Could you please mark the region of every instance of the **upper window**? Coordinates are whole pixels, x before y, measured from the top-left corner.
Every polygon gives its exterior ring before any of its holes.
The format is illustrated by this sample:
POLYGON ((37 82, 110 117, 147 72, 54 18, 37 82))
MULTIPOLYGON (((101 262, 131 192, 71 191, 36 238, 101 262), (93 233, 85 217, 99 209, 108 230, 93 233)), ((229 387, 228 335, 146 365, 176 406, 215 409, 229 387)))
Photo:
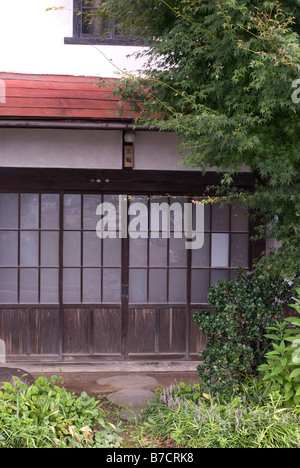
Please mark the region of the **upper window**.
POLYGON ((143 41, 132 36, 125 37, 121 34, 119 29, 120 21, 101 17, 98 10, 99 5, 103 4, 106 0, 73 0, 73 37, 65 37, 65 44, 92 44, 115 45, 142 45, 143 41))

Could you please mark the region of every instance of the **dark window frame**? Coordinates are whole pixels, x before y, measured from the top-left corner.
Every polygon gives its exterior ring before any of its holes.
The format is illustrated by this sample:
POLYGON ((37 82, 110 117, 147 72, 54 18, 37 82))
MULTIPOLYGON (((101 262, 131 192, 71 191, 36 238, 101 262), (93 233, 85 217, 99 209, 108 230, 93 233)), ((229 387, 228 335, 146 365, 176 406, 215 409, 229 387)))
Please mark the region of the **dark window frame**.
POLYGON ((89 34, 83 32, 83 15, 82 13, 83 9, 82 0, 73 0, 73 37, 64 37, 64 44, 76 44, 99 45, 109 45, 140 46, 144 46, 144 40, 136 38, 127 38, 120 36, 114 34, 114 20, 111 20, 110 22, 112 29, 109 37, 102 38, 95 34, 89 34))

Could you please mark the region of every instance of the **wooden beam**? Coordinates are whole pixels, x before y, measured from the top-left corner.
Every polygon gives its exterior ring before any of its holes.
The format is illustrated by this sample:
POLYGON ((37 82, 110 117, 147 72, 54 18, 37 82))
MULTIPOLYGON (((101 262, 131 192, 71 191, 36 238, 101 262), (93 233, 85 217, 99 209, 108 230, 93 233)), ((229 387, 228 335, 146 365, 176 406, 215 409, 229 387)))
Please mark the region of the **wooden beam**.
MULTIPOLYGON (((68 169, 44 168, 14 168, 2 167, 0 170, 0 190, 14 189, 21 190, 62 190, 97 192, 127 193, 134 194, 142 193, 183 194, 195 196, 204 194, 207 186, 212 185, 217 185, 220 183, 222 176, 213 172, 209 172, 204 176, 201 172, 177 171, 164 171, 154 170, 144 171, 128 169, 120 170, 68 169)), ((242 187, 251 189, 254 181, 251 173, 242 173, 234 177, 234 183, 236 187, 242 187)))

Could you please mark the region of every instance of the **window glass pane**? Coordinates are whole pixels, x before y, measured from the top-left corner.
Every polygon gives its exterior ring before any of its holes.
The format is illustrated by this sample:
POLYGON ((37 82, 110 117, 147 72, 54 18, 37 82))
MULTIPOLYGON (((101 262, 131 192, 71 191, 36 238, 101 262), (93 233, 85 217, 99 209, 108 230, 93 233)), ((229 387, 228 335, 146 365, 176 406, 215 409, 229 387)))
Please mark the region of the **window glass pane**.
POLYGON ((130 269, 129 276, 129 302, 132 304, 147 303, 147 269, 130 269))
POLYGON ((20 233, 20 266, 38 266, 39 262, 39 232, 29 231, 27 232, 25 231, 20 233))
POLYGON ((209 267, 210 265, 210 253, 211 249, 210 242, 210 236, 207 232, 205 235, 204 233, 204 243, 202 248, 198 249, 192 249, 192 267, 209 267))
POLYGON ((71 269, 65 268, 63 276, 63 299, 65 303, 81 303, 81 269, 71 269))
POLYGON ((0 194, 0 229, 18 229, 18 194, 8 194, 2 193, 4 194, 0 194))
POLYGON ((225 205, 223 206, 218 203, 213 203, 212 206, 212 231, 215 232, 229 231, 229 205, 225 205))
POLYGON ((103 266, 121 266, 121 239, 105 238, 107 239, 103 239, 103 266))
MULTIPOLYGON (((211 205, 207 203, 208 204, 204 203, 204 230, 206 231, 210 231, 210 229, 211 205)), ((197 223, 196 222, 196 203, 192 203, 193 222, 192 227, 193 225, 193 230, 196 230, 197 223)), ((195 202, 200 201, 203 199, 195 197, 195 202)))
POLYGON ((121 269, 115 268, 116 269, 105 268, 103 271, 103 303, 115 303, 119 304, 121 301, 121 269))
POLYGON ((238 274, 238 270, 231 270, 230 273, 230 278, 233 282, 234 281, 237 279, 238 274))
POLYGON ((231 231, 232 230, 233 231, 242 232, 240 231, 248 232, 249 228, 249 219, 248 215, 247 210, 241 207, 237 206, 232 206, 231 231))
POLYGON ((18 286, 18 273, 17 269, 0 269, 0 303, 8 304, 9 303, 13 304, 17 303, 18 299, 18 294, 17 290, 18 286))
POLYGON ((96 232, 83 232, 83 266, 100 267, 101 265, 101 240, 97 237, 96 232))
POLYGON ((129 240, 130 246, 130 253, 129 258, 130 258, 129 262, 131 267, 133 266, 146 267, 147 265, 147 251, 148 239, 138 238, 140 239, 131 239, 129 240))
POLYGON ((149 274, 149 302, 154 303, 167 303, 167 270, 163 269, 150 269, 149 274))
POLYGON ((101 303, 101 269, 83 269, 83 303, 101 303))
MULTIPOLYGON (((115 209, 116 221, 116 229, 118 232, 119 228, 119 221, 120 223, 119 216, 119 196, 117 195, 104 195, 103 198, 104 203, 108 203, 112 204, 115 209)), ((126 198, 126 196, 123 197, 126 198)))
POLYGON ((40 280, 41 284, 40 299, 42 304, 50 304, 54 303, 55 304, 59 302, 59 269, 41 269, 41 276, 40 280))
POLYGON ((81 229, 81 195, 75 194, 69 194, 64 196, 64 229, 69 230, 73 230, 81 229))
POLYGON ((64 243, 63 250, 64 266, 81 266, 81 232, 64 232, 64 243))
POLYGON ((170 237, 169 244, 169 265, 172 266, 186 266, 187 264, 187 251, 185 247, 186 239, 184 238, 179 239, 171 238, 170 237))
POLYGON ((184 231, 184 217, 185 203, 189 203, 186 197, 173 197, 169 199, 170 209, 170 227, 171 231, 175 231, 181 233, 185 232, 184 231))
POLYGON ((248 234, 231 234, 231 267, 248 267, 248 261, 249 263, 248 254, 248 244, 249 238, 248 234))
POLYGON ((59 266, 59 232, 41 232, 41 266, 59 266))
POLYGON ((167 251, 168 241, 167 239, 159 238, 157 239, 150 236, 149 241, 150 256, 149 263, 150 266, 167 266, 167 251))
POLYGON ((97 224, 99 220, 99 216, 96 213, 98 205, 102 203, 102 196, 100 195, 84 195, 83 208, 83 228, 87 230, 92 230, 96 232, 96 230, 97 224))
POLYGON ((209 270, 202 270, 198 269, 196 270, 192 270, 191 279, 191 302, 194 304, 203 304, 207 303, 207 295, 209 291, 209 270))
POLYGON ((152 232, 163 232, 161 231, 168 232, 170 229, 170 216, 169 197, 151 196, 150 202, 150 224, 152 232))
POLYGON ((107 0, 82 0, 82 5, 84 9, 91 9, 97 7, 99 5, 100 5, 106 1, 107 0))
POLYGON ((32 269, 29 268, 25 269, 20 269, 20 303, 27 303, 34 304, 38 303, 38 269, 32 269))
POLYGON ((211 267, 229 267, 229 234, 212 234, 211 260, 211 267))
POLYGON ((41 194, 41 229, 50 230, 59 229, 59 219, 60 203, 60 199, 58 194, 41 194))
POLYGON ((185 269, 170 269, 169 274, 169 303, 186 303, 187 299, 187 284, 186 286, 187 273, 185 269))
POLYGON ((211 284, 213 285, 217 283, 219 281, 227 281, 229 278, 229 270, 212 270, 211 273, 211 284))
POLYGON ((149 225, 148 214, 148 202, 147 197, 138 195, 130 197, 128 212, 129 216, 128 232, 131 239, 136 238, 148 238, 149 225))
POLYGON ((113 32, 110 32, 110 27, 111 21, 105 18, 101 18, 93 8, 94 8, 103 3, 104 0, 93 0, 93 2, 83 0, 82 4, 83 8, 82 21, 82 34, 88 34, 99 35, 101 39, 103 34, 107 32, 104 36, 104 38, 108 38, 112 37, 113 32))
POLYGON ((18 266, 18 233, 13 231, 6 231, 4 232, 0 232, 0 266, 18 266))
POLYGON ((21 229, 39 229, 39 194, 21 194, 21 229))
POLYGON ((97 35, 101 39, 105 39, 105 38, 109 39, 113 37, 113 32, 110 28, 110 20, 100 19, 94 16, 92 11, 87 11, 83 13, 82 33, 85 34, 97 35))

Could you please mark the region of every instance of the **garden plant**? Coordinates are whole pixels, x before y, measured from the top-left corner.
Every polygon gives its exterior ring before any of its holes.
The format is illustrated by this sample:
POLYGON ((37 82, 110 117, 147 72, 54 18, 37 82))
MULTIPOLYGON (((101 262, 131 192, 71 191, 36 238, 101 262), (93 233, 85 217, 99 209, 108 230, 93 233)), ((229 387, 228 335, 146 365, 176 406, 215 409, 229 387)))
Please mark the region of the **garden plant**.
POLYGON ((122 441, 117 427, 108 422, 106 413, 102 408, 100 402, 84 393, 79 396, 69 392, 62 386, 57 384, 57 376, 52 376, 50 381, 45 377, 38 378, 33 385, 21 384, 19 378, 15 377, 14 385, 6 382, 0 390, 0 448, 102 448, 119 447, 122 441))
POLYGON ((208 296, 208 300, 214 310, 200 310, 195 314, 194 319, 202 333, 206 335, 207 341, 205 349, 201 354, 202 362, 198 367, 198 372, 202 380, 206 385, 209 391, 223 391, 227 389, 231 390, 239 386, 246 376, 255 376, 259 366, 265 362, 265 355, 271 346, 270 340, 265 336, 268 328, 274 324, 276 320, 280 320, 284 305, 290 297, 291 293, 289 284, 276 276, 265 276, 259 272, 247 274, 240 270, 236 281, 220 281, 215 285, 211 287, 208 296))
MULTIPOLYGON (((270 333, 265 336, 272 341, 272 350, 266 354, 266 363, 261 365, 259 369, 263 376, 263 380, 271 382, 274 388, 280 392, 289 406, 300 405, 300 319, 297 317, 288 317, 280 322, 276 322, 274 326, 267 328, 270 333)), ((295 303, 290 305, 300 314, 300 289, 297 289, 297 296, 295 299, 295 303)))

